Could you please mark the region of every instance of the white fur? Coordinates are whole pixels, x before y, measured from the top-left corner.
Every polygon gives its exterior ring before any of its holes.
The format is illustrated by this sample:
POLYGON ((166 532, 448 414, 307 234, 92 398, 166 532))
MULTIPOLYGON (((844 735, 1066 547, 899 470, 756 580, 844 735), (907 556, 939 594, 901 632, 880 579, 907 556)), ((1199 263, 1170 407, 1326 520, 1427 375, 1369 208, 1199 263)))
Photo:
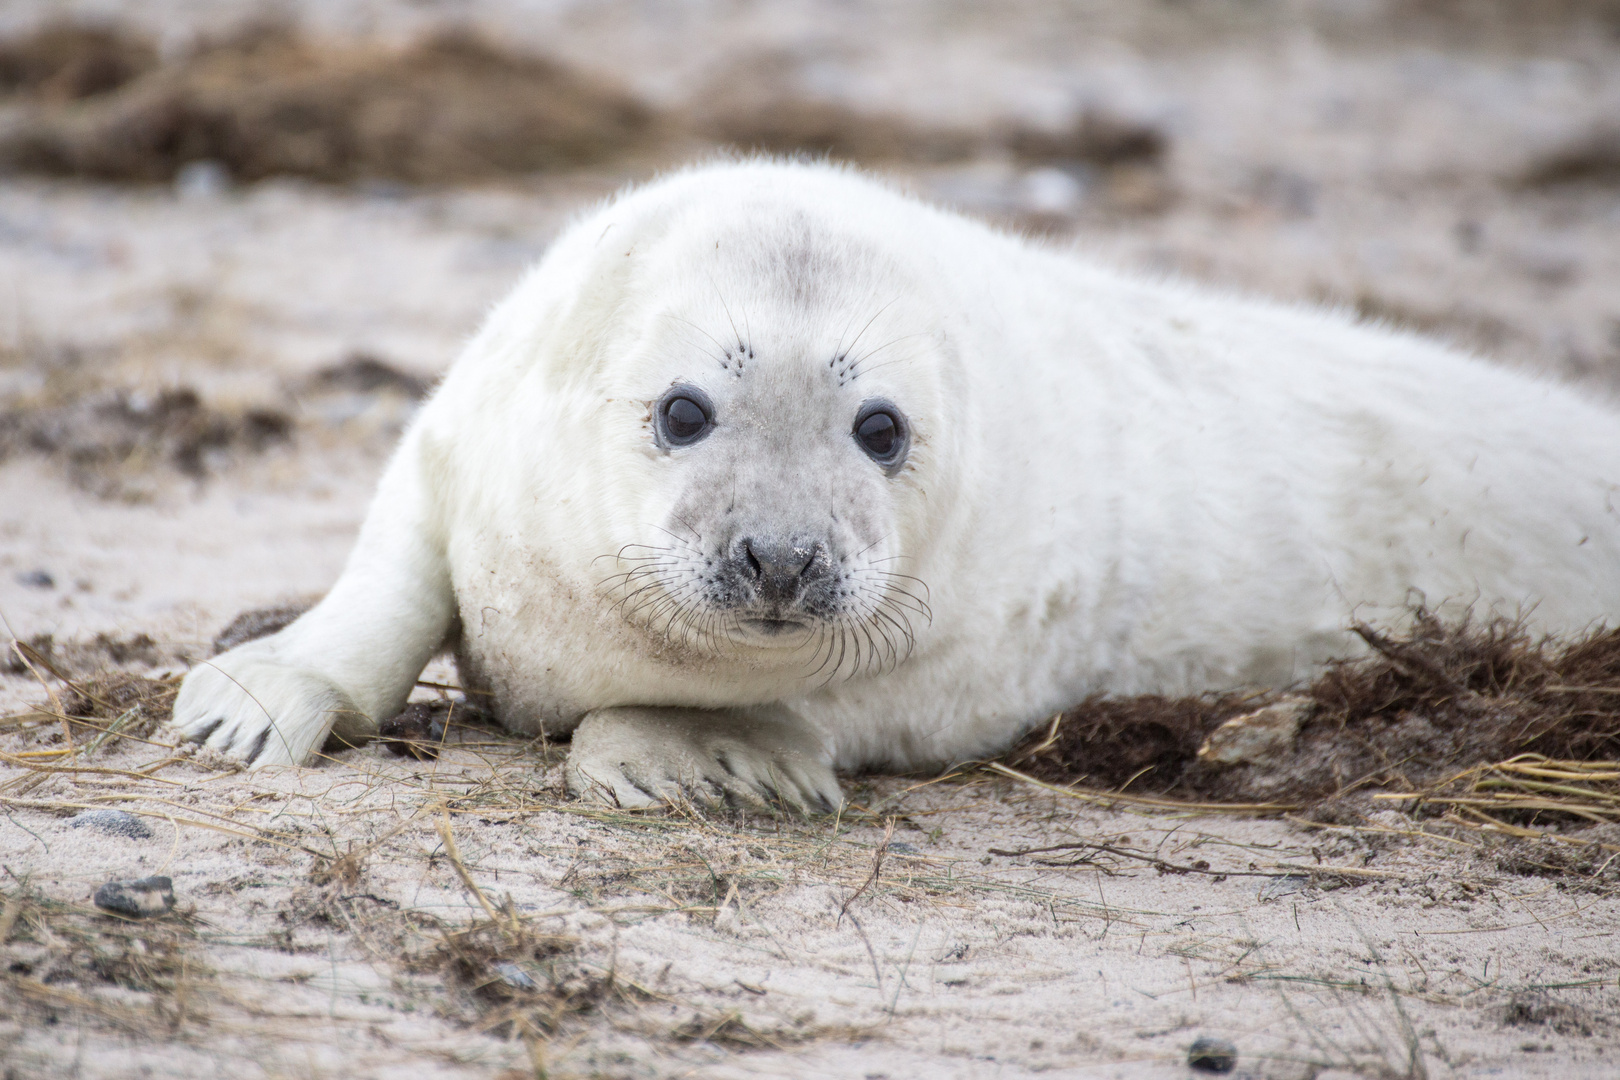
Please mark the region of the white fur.
MULTIPOLYGON (((1537 625, 1566 632, 1620 616, 1620 416, 1567 387, 1498 368, 1420 338, 1354 323, 1340 314, 1255 302, 1121 274, 992 230, 836 168, 763 162, 693 169, 616 199, 572 227, 491 316, 402 440, 343 575, 322 603, 277 636, 237 648, 190 673, 175 708, 179 726, 244 756, 273 725, 258 762, 304 762, 339 717, 361 733, 402 706, 423 663, 452 636, 469 681, 492 692, 510 727, 564 733, 594 711, 643 705, 727 711, 723 723, 781 723, 821 746, 820 771, 794 784, 807 803, 826 793, 827 767, 923 767, 995 753, 1042 719, 1092 693, 1184 692, 1293 683, 1352 648, 1349 620, 1398 616, 1415 596, 1437 606, 1530 610, 1537 625), (896 567, 914 579, 909 643, 867 634, 868 653, 809 676, 805 651, 700 635, 624 604, 625 551, 662 542, 676 504, 717 468, 735 468, 738 500, 761 481, 860 507, 875 545, 859 572, 896 567), (706 381, 752 420, 727 429, 731 457, 657 449, 648 422, 650 404, 675 381, 706 381), (897 402, 914 422, 912 455, 892 480, 850 450, 849 404, 875 394, 897 402), (859 368, 835 388, 827 366, 860 330, 859 368), (744 340, 753 352, 743 375, 716 367, 723 350, 744 340)), ((682 757, 632 709, 603 716, 576 741, 574 771, 595 762, 599 787, 667 794, 662 780, 691 781, 692 763, 658 770, 659 756, 682 757)), ((734 747, 762 776, 772 752, 734 747)))

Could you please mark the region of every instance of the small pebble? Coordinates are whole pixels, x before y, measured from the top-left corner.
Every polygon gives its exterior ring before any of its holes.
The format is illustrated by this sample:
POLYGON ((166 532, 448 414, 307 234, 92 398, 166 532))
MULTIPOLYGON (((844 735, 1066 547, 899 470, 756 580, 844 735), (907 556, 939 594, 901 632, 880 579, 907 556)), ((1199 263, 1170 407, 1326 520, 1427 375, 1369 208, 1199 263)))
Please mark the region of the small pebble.
POLYGON ((512 988, 528 991, 534 991, 538 989, 538 985, 532 977, 519 966, 510 962, 501 961, 494 963, 492 967, 503 983, 512 988))
POLYGON ((151 829, 139 817, 124 811, 113 809, 89 809, 81 812, 69 820, 71 828, 78 829, 87 826, 104 833, 134 839, 146 839, 153 835, 151 829))
POLYGON ((165 914, 173 908, 175 900, 171 879, 166 876, 153 876, 136 880, 108 882, 97 889, 93 904, 104 910, 129 917, 142 918, 165 914))
POLYGON ((16 573, 15 580, 24 587, 43 589, 53 589, 55 585, 54 578, 46 571, 42 569, 37 569, 30 571, 16 573))
POLYGON ((1203 1036, 1194 1041, 1188 1051, 1188 1066, 1197 1071, 1223 1074, 1230 1072, 1235 1068, 1238 1052, 1235 1044, 1225 1039, 1203 1036))
POLYGON ((174 183, 176 197, 188 200, 203 200, 216 199, 230 191, 233 179, 228 166, 219 160, 205 159, 188 162, 179 168, 174 183))

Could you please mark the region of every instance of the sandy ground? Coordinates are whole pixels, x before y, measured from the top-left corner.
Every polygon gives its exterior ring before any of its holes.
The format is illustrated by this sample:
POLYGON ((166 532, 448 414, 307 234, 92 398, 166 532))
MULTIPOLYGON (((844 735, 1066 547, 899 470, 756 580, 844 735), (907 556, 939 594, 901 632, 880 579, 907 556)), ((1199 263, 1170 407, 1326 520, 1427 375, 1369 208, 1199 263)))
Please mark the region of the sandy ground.
MULTIPOLYGON (((0 1068, 5 1076, 1024 1076, 1186 1077, 1187 1046, 1204 1033, 1235 1042, 1243 1076, 1614 1076, 1620 1049, 1619 899, 1612 884, 1529 874, 1478 833, 1426 840, 1396 812, 1360 829, 1308 829, 1286 820, 1100 808, 1000 779, 851 781, 855 811, 835 823, 744 822, 606 814, 563 801, 554 751, 457 725, 436 764, 358 749, 311 769, 241 775, 211 756, 126 740, 78 760, 89 772, 36 774, 64 757, 55 725, 0 726, 0 928, 0 1068), (101 882, 162 872, 173 879, 179 915, 110 937, 88 902, 101 882), (134 811, 153 835, 134 840, 68 824, 91 804, 134 811), (1135 852, 1062 867, 1075 853, 994 855, 1085 840, 1135 852)), ((1525 170, 1620 115, 1620 44, 1594 31, 1448 44, 1422 27, 1393 36, 1301 3, 1228 6, 1207 26, 1159 5, 1020 3, 992 16, 971 5, 479 3, 284 6, 322 32, 402 39, 425 25, 467 20, 613 75, 665 104, 699 93, 726 59, 770 58, 812 91, 929 117, 1054 116, 1092 102, 1159 124, 1171 139, 1169 204, 1155 213, 1119 214, 1080 179, 989 160, 898 177, 921 192, 1152 273, 1179 273, 1226 288, 1355 307, 1611 392, 1620 382, 1620 189, 1597 183, 1523 189, 1525 170)), ((146 674, 180 670, 238 610, 324 590, 337 573, 409 402, 392 392, 312 390, 314 373, 361 353, 429 378, 572 212, 637 175, 607 170, 469 190, 269 183, 219 193, 0 179, 0 409, 72 409, 116 391, 148 398, 186 386, 222 416, 266 408, 291 419, 291 442, 220 451, 194 476, 141 456, 88 477, 56 457, 20 450, 0 461, 0 610, 8 637, 116 647, 147 634, 146 674)), ((17 2, 0 12, 0 32, 57 11, 116 12, 160 34, 170 47, 252 11, 249 4, 17 2)), ((0 673, 0 712, 44 700, 32 676, 0 673)))
MULTIPOLYGON (((153 989, 105 993, 100 1019, 40 1024, 53 1008, 69 1016, 75 982, 39 983, 0 1043, 18 1075, 198 1075, 529 1075, 530 1045, 479 1031, 501 1019, 524 978, 567 986, 585 1012, 562 1020, 557 1038, 533 1041, 553 1075, 664 1076, 1184 1076, 1187 1045, 1205 1032, 1234 1041, 1246 1076, 1613 1076, 1616 896, 1500 873, 1486 851, 1374 832, 1305 832, 1285 822, 1101 811, 1053 795, 983 782, 908 790, 893 780, 856 785, 849 819, 801 825, 628 816, 560 802, 558 771, 539 750, 470 730, 463 745, 429 766, 367 748, 322 767, 241 777, 197 756, 134 779, 106 774, 51 777, 23 797, 54 811, 74 804, 127 807, 153 826, 148 840, 109 836, 13 803, 4 865, 71 909, 51 917, 64 938, 102 880, 164 873, 174 880, 185 970, 148 944, 153 989), (448 810, 457 856, 487 900, 561 943, 539 962, 514 947, 464 978, 495 990, 482 1002, 432 957, 445 930, 486 916, 455 870, 436 826, 448 810), (1229 875, 1163 874, 1124 857, 1068 868, 995 852, 1096 841, 1229 875), (315 885, 321 866, 359 851, 351 877, 315 885), (886 857, 868 881, 890 822, 886 857)), ((128 768, 170 757, 164 748, 100 755, 97 768, 128 768)), ((38 965, 48 949, 17 944, 7 956, 38 965)), ((1394 813, 1383 829, 1411 827, 1394 813)))

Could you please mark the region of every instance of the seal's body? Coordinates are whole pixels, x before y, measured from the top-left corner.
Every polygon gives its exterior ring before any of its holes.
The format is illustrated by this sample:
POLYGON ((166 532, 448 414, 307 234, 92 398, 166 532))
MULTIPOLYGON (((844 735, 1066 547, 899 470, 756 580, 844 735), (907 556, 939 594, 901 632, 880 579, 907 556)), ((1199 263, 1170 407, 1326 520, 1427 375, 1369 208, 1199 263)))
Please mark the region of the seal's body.
POLYGON ((1567 387, 1491 366, 1426 340, 1311 311, 1124 276, 927 206, 838 168, 759 162, 692 170, 620 198, 573 226, 487 321, 403 438, 343 575, 322 603, 278 635, 234 649, 187 677, 175 713, 187 734, 260 762, 303 762, 331 729, 362 735, 402 706, 423 663, 445 644, 455 645, 463 677, 514 730, 575 734, 570 783, 630 803, 687 792, 748 798, 764 790, 806 807, 839 799, 829 768, 930 766, 992 753, 1086 695, 1288 685, 1352 649, 1350 620, 1398 615, 1412 603, 1525 611, 1545 629, 1575 630, 1620 617, 1620 415, 1567 387))

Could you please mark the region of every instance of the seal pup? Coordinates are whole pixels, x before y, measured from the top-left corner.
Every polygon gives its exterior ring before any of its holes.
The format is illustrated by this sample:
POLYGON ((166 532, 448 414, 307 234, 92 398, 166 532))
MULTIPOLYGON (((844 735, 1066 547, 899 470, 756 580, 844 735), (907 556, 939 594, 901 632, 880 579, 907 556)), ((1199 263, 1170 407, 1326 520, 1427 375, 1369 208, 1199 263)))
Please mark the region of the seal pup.
POLYGON ((401 708, 427 659, 453 646, 464 682, 515 732, 571 735, 570 789, 634 807, 681 796, 826 809, 841 802, 834 769, 929 767, 991 754, 1086 695, 1286 686, 1354 648, 1350 618, 1395 615, 1418 593, 1432 606, 1508 606, 1548 629, 1577 629, 1620 615, 1620 414, 1563 385, 1506 370, 1409 334, 1357 324, 1342 314, 1249 300, 1115 272, 928 205, 839 167, 759 161, 691 169, 614 199, 573 225, 490 316, 401 439, 343 573, 321 603, 276 635, 236 647, 188 674, 174 712, 184 734, 258 765, 305 762, 330 732, 361 738, 401 708))

